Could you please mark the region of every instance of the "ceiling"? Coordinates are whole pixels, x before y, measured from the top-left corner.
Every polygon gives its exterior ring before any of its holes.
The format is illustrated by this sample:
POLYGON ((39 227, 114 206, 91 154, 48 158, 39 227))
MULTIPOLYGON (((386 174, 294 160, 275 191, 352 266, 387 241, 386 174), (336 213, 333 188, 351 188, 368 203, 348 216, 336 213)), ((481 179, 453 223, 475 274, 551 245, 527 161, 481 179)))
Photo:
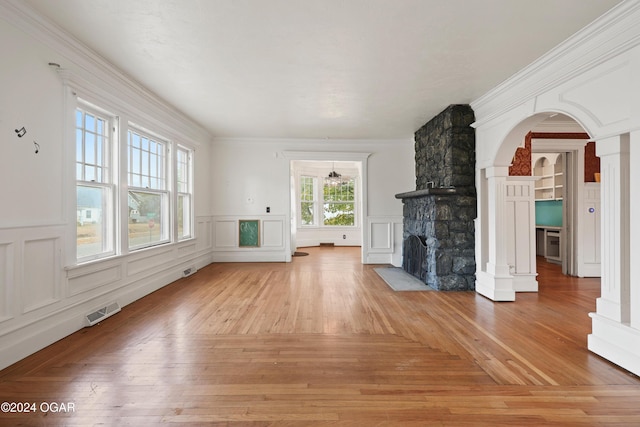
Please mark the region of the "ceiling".
POLYGON ((25 0, 29 4, 153 92, 208 129, 214 137, 368 139, 411 138, 415 130, 452 103, 469 103, 490 90, 617 4, 617 0, 125 0, 25 0))

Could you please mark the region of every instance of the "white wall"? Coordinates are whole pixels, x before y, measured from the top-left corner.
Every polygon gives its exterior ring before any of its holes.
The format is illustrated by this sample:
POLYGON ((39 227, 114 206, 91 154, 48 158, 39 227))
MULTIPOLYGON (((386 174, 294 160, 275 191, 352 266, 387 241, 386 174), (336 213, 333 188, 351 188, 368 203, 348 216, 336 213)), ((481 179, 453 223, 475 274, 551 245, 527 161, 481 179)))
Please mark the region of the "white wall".
POLYGON ((368 158, 366 206, 368 215, 363 220, 363 226, 373 233, 363 244, 366 255, 365 262, 376 263, 398 263, 402 245, 397 243, 402 236, 402 202, 394 198, 395 194, 415 189, 413 139, 401 140, 353 141, 316 140, 232 139, 215 139, 212 150, 212 165, 214 228, 214 259, 230 261, 256 260, 269 261, 285 261, 290 255, 290 160, 286 152, 299 152, 372 153, 368 158), (238 248, 234 243, 234 236, 230 234, 233 226, 232 220, 259 218, 275 218, 282 222, 285 235, 283 245, 279 247, 272 245, 268 248, 238 248), (268 215, 265 210, 268 205, 272 210, 268 215))
POLYGON ((0 340, 0 369, 83 327, 86 314, 115 300, 123 306, 179 278, 186 268, 203 266, 211 262, 212 238, 209 135, 197 125, 141 87, 76 41, 69 38, 43 20, 16 9, 9 3, 0 3, 0 146, 2 150, 0 157, 0 340), (109 98, 111 104, 117 103, 140 123, 161 127, 163 135, 195 149, 195 191, 196 239, 165 245, 79 266, 69 251, 75 244, 75 223, 74 140, 64 136, 74 131, 65 128, 65 110, 72 109, 62 76, 72 76, 87 96, 109 98), (28 133, 19 139, 14 130, 24 126, 28 133), (57 67, 48 66, 49 61, 58 63, 65 72, 61 74, 57 67), (39 144, 40 150, 36 155, 33 140, 39 144))

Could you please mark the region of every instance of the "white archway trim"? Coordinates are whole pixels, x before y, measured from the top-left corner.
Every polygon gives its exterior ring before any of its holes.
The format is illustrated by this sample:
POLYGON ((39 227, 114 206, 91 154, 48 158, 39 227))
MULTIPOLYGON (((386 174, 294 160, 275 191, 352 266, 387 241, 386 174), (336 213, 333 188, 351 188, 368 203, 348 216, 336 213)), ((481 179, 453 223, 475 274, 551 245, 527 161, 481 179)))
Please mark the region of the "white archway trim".
POLYGON ((640 2, 630 1, 621 3, 522 70, 470 104, 477 118, 476 125, 480 126, 519 107, 524 103, 543 94, 553 87, 558 87, 628 51, 640 45, 640 2))
POLYGON ((492 264, 501 272, 505 266, 500 255, 501 251, 491 246, 502 244, 501 224, 495 220, 504 199, 499 196, 500 190, 496 184, 501 178, 489 178, 489 170, 506 166, 515 147, 524 122, 529 124, 542 116, 560 112, 574 118, 601 147, 598 151, 607 157, 601 171, 602 277, 602 295, 607 297, 599 300, 596 313, 591 313, 593 332, 589 337, 589 349, 640 376, 640 297, 640 268, 625 261, 640 258, 640 228, 634 224, 640 220, 636 215, 640 210, 640 190, 631 177, 638 178, 638 173, 625 173, 626 154, 622 148, 617 153, 616 140, 632 137, 628 154, 632 160, 640 160, 640 112, 635 94, 640 86, 640 9, 640 1, 624 2, 524 70, 471 104, 476 116, 476 133, 477 167, 480 178, 477 183, 478 199, 478 231, 483 240, 477 244, 476 259, 483 261, 487 267, 476 278, 490 289, 499 290, 504 276, 490 273, 492 264), (608 174, 603 167, 613 168, 608 174), (628 190, 621 191, 623 182, 628 190), (609 243, 611 250, 604 249, 609 243), (630 239, 628 246, 624 239, 630 239))

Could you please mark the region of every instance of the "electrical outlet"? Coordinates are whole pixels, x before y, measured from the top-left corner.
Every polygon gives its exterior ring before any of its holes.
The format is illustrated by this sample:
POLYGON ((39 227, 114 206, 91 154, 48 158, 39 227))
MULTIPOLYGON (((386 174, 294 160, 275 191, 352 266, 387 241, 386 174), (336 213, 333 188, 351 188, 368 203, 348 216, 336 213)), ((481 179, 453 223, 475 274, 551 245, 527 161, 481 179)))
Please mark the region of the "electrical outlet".
POLYGON ((343 237, 343 239, 346 239, 346 234, 344 234, 343 237))
POLYGON ((266 207, 266 213, 270 213, 270 207, 266 207))

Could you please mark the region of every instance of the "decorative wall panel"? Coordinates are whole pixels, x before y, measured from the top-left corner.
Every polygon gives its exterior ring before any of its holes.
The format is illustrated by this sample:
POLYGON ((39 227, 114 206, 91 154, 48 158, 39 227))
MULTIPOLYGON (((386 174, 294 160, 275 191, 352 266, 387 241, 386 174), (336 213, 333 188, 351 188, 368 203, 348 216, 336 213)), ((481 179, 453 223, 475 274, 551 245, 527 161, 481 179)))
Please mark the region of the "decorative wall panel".
POLYGON ((284 221, 276 219, 274 220, 263 220, 262 223, 263 236, 263 240, 262 246, 267 247, 284 248, 284 221))
POLYGON ((370 251, 377 251, 392 252, 392 222, 370 222, 370 251))
POLYGON ((237 247, 237 243, 238 223, 235 219, 231 220, 215 220, 215 235, 214 246, 217 248, 232 248, 237 247))
POLYGON ((122 276, 122 268, 120 263, 113 265, 102 265, 98 268, 92 271, 88 272, 80 270, 74 270, 68 274, 69 292, 71 296, 77 295, 116 281, 120 280, 122 276))
POLYGON ((0 243, 0 322, 9 318, 11 318, 10 307, 10 295, 11 283, 13 283, 13 255, 12 257, 13 248, 10 243, 0 243))
POLYGON ((22 261, 22 282, 21 291, 23 312, 26 313, 59 301, 60 297, 60 267, 59 256, 60 252, 59 238, 55 237, 35 240, 28 240, 24 241, 22 261))

